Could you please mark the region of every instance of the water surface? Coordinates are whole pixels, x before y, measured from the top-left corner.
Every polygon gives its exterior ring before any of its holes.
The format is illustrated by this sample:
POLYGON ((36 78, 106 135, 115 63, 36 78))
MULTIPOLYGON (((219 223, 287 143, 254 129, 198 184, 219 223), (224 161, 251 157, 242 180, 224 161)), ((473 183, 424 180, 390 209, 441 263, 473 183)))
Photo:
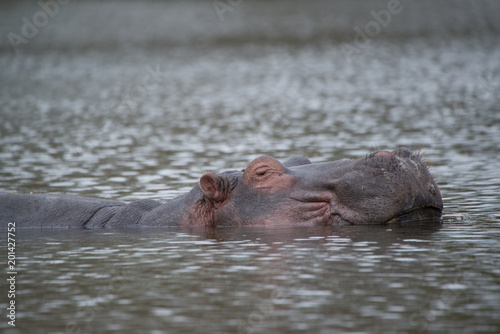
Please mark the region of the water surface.
MULTIPOLYGON (((190 189, 204 172, 243 168, 254 158, 265 153, 281 159, 303 154, 316 162, 361 157, 375 148, 391 150, 402 145, 424 153, 441 189, 445 205, 442 225, 404 227, 232 228, 209 230, 141 229, 133 230, 21 230, 17 236, 17 326, 13 329, 2 319, 0 327, 14 333, 128 332, 135 333, 492 333, 500 331, 500 194, 500 93, 500 45, 499 4, 495 1, 416 2, 400 1, 404 9, 363 46, 356 45, 354 26, 362 27, 373 19, 369 11, 386 9, 387 1, 361 1, 311 2, 245 0, 220 17, 210 2, 177 1, 69 2, 15 53, 6 37, 0 46, 0 191, 66 193, 127 201, 147 198, 165 201, 190 189), (346 57, 345 46, 356 46, 360 52, 346 57)), ((34 3, 15 1, 0 4, 1 34, 21 33, 24 16, 30 20, 41 9, 34 3)), ((2 291, 1 309, 7 304, 2 291)))

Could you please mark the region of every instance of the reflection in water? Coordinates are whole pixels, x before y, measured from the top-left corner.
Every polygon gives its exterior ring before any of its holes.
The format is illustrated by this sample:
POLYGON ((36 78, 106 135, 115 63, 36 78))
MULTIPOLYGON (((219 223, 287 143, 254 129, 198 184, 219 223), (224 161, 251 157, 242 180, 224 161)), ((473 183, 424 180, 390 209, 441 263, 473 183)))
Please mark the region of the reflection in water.
MULTIPOLYGON (((23 242, 23 255, 19 260, 19 271, 24 274, 19 299, 23 304, 23 314, 28 324, 58 332, 65 325, 95 333, 101 329, 138 331, 161 328, 182 332, 269 332, 282 330, 319 332, 325 330, 373 332, 396 327, 401 330, 433 329, 437 332, 460 329, 459 321, 472 312, 476 317, 487 317, 487 310, 498 306, 498 299, 484 296, 498 294, 498 282, 493 274, 498 263, 498 254, 487 254, 489 236, 476 234, 480 229, 466 225, 467 231, 454 232, 452 226, 408 227, 367 226, 334 228, 221 228, 214 230, 184 232, 172 229, 151 229, 98 231, 66 230, 44 231, 21 230, 19 237, 23 242), (47 321, 54 318, 61 319, 57 322, 47 321)), ((472 317, 469 328, 481 329, 472 317)), ((493 233, 498 238, 497 228, 493 233)))
MULTIPOLYGON (((373 147, 390 150, 399 145, 423 151, 440 186, 445 204, 443 224, 424 226, 343 227, 190 230, 158 229, 86 231, 74 230, 22 230, 17 237, 18 267, 18 326, 11 333, 35 332, 67 333, 126 332, 163 333, 329 333, 334 332, 383 333, 497 333, 500 327, 496 314, 500 307, 499 190, 500 113, 498 109, 500 80, 499 1, 437 3, 433 1, 401 1, 403 9, 357 53, 347 59, 343 46, 355 45, 356 25, 363 30, 376 12, 387 8, 388 1, 256 1, 246 0, 225 15, 223 22, 210 2, 174 1, 119 1, 67 3, 15 55, 7 37, 0 44, 0 190, 24 192, 62 192, 128 201, 145 198, 167 200, 190 189, 206 170, 240 169, 258 155, 268 154, 283 160, 301 153, 316 162, 364 156, 373 147)), ((0 6, 5 15, 0 25, 1 34, 22 34, 23 16, 30 20, 40 10, 40 4, 18 1, 0 6)))

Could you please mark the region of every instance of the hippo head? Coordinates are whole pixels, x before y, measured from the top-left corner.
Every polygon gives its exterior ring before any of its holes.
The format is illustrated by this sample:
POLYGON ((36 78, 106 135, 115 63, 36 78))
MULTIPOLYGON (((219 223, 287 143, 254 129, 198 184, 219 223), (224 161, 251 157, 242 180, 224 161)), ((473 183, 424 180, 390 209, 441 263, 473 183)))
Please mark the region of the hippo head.
POLYGON ((335 225, 358 224, 376 224, 402 222, 420 220, 439 220, 443 206, 440 192, 427 167, 418 155, 405 148, 401 148, 392 152, 382 151, 374 152, 364 158, 356 160, 344 160, 312 164, 306 157, 295 157, 282 164, 272 157, 262 156, 254 160, 243 171, 229 171, 218 174, 207 173, 201 177, 200 182, 206 212, 211 215, 210 223, 216 226, 233 225, 299 225, 330 224, 335 225))

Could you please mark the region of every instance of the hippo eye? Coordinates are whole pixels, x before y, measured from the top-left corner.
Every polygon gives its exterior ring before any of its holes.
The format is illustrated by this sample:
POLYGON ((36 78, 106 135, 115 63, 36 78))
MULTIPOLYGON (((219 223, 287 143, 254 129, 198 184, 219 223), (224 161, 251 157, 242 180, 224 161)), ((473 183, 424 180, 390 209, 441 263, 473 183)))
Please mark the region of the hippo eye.
POLYGON ((267 166, 262 166, 264 167, 257 168, 255 171, 255 175, 256 175, 260 177, 265 176, 270 170, 271 169, 267 166))

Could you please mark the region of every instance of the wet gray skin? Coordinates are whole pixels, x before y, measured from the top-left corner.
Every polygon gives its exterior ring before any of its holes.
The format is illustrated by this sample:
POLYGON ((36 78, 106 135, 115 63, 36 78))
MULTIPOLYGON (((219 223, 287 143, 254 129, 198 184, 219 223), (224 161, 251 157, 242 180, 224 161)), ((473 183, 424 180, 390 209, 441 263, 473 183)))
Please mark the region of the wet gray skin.
POLYGON ((299 226, 320 225, 373 224, 405 222, 421 220, 439 221, 443 206, 440 192, 426 166, 418 155, 411 153, 408 149, 402 148, 392 152, 378 151, 358 160, 344 160, 312 164, 306 157, 294 157, 283 164, 271 157, 262 156, 254 160, 243 171, 229 171, 218 174, 206 173, 200 179, 200 183, 188 193, 165 203, 149 200, 139 200, 126 204, 122 202, 64 195, 46 195, 0 194, 1 224, 16 221, 19 227, 76 227, 95 228, 125 226, 201 226, 205 227, 255 225, 295 225, 299 226))

